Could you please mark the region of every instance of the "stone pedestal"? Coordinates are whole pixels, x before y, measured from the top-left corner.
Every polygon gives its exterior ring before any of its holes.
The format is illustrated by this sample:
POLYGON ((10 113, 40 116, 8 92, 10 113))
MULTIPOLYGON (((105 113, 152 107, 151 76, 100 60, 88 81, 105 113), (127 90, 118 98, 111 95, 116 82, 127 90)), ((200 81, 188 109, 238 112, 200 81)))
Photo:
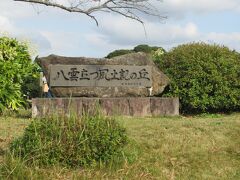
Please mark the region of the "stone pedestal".
POLYGON ((149 97, 133 97, 111 98, 84 98, 79 97, 77 98, 37 98, 32 100, 32 117, 34 118, 50 116, 55 115, 60 115, 62 116, 72 114, 79 116, 86 114, 94 115, 96 112, 101 111, 104 115, 115 116, 113 115, 120 116, 134 116, 138 117, 151 116, 174 116, 179 115, 179 98, 171 98, 149 97))

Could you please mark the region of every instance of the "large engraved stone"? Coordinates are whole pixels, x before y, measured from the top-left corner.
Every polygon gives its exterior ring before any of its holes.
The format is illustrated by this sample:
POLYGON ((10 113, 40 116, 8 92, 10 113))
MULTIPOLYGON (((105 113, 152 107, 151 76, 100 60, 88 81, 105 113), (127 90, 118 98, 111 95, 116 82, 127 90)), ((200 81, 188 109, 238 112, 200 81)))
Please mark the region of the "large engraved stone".
POLYGON ((116 57, 111 59, 101 58, 70 57, 66 57, 51 55, 47 57, 37 58, 38 64, 42 67, 47 80, 52 92, 55 97, 124 97, 129 96, 138 97, 142 97, 159 95, 169 83, 169 78, 161 72, 148 55, 144 53, 134 53, 116 57), (80 81, 81 78, 89 78, 89 81, 80 81), (102 74, 104 69, 108 69, 107 74, 102 74), (123 76, 119 76, 121 72, 123 76))
POLYGON ((152 66, 133 66, 111 65, 50 65, 50 86, 53 87, 80 87, 78 86, 85 87, 143 87, 151 87, 152 85, 151 77, 151 72, 152 66))

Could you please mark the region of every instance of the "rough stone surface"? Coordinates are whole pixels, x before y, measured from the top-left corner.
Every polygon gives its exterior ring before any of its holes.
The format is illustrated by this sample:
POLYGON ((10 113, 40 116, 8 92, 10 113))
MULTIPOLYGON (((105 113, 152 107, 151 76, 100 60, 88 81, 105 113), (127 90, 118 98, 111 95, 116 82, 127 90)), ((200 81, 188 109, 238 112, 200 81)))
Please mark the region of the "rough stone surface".
POLYGON ((130 115, 133 116, 140 116, 138 117, 147 116, 151 116, 150 103, 150 98, 130 98, 128 99, 129 103, 130 115))
POLYGON ((83 114, 87 114, 94 115, 100 110, 99 103, 99 99, 97 98, 83 98, 78 100, 82 101, 82 108, 80 107, 78 108, 83 110, 82 111, 83 114))
POLYGON ((48 116, 57 115, 62 116, 72 114, 79 116, 86 114, 94 115, 99 111, 105 115, 110 115, 137 116, 141 117, 148 116, 166 116, 164 115, 170 116, 179 115, 179 98, 170 98, 148 97, 134 97, 128 98, 130 97, 114 98, 84 98, 78 97, 80 98, 37 98, 32 100, 32 114, 33 118, 38 117, 44 117, 48 116))
MULTIPOLYGON (((74 57, 64 57, 53 55, 47 57, 39 58, 37 60, 38 64, 42 67, 48 81, 49 81, 50 69, 50 65, 58 64, 65 65, 121 65, 144 66, 152 66, 152 96, 161 94, 166 86, 169 84, 169 78, 160 71, 156 66, 149 56, 144 53, 134 53, 120 56, 110 59, 103 58, 95 59, 97 58, 74 57)), ((51 90, 55 97, 115 97, 144 97, 149 96, 149 89, 144 87, 52 87, 51 90)))
POLYGON ((100 105, 102 108, 103 114, 108 115, 121 115, 130 116, 130 112, 128 104, 128 99, 126 98, 101 98, 100 101, 100 105))
POLYGON ((179 115, 179 98, 158 98, 154 97, 150 99, 151 112, 152 116, 167 115, 167 116, 172 115, 179 115))
POLYGON ((68 114, 73 114, 79 116, 81 116, 83 111, 82 106, 82 101, 79 100, 74 98, 64 98, 65 109, 65 113, 68 114))

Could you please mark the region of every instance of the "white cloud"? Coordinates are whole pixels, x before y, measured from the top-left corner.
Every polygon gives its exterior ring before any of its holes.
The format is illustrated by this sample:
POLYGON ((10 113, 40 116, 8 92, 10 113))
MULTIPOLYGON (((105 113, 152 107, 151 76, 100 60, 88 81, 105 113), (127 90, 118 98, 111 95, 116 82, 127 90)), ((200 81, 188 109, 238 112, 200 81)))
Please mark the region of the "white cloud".
POLYGON ((150 22, 145 22, 145 29, 141 24, 127 19, 122 17, 116 16, 109 16, 105 18, 100 23, 101 26, 99 30, 103 38, 101 39, 116 45, 132 45, 144 43, 157 44, 163 44, 176 43, 181 42, 186 40, 190 41, 194 39, 199 35, 197 27, 194 23, 190 22, 182 26, 178 25, 170 24, 165 24, 150 22))
POLYGON ((229 33, 205 32, 200 32, 196 24, 192 22, 187 23, 182 25, 176 24, 165 24, 150 22, 146 22, 145 26, 147 35, 146 37, 143 26, 138 23, 134 22, 122 17, 116 16, 109 16, 104 18, 100 24, 101 26, 94 35, 87 35, 89 36, 88 40, 97 47, 101 48, 104 47, 110 47, 106 49, 113 51, 113 47, 117 49, 131 48, 139 44, 145 44, 161 46, 168 49, 182 43, 203 41, 209 43, 216 43, 221 45, 225 45, 233 49, 240 51, 240 32, 229 33))
POLYGON ((64 32, 58 31, 53 32, 49 31, 42 31, 41 33, 48 39, 51 45, 51 50, 50 48, 51 54, 65 55, 69 55, 70 56, 75 50, 75 52, 78 51, 81 41, 80 43, 81 36, 77 34, 64 32))
POLYGON ((239 45, 240 39, 240 32, 226 33, 222 33, 210 32, 212 33, 205 34, 204 38, 206 42, 211 43, 216 43, 222 45, 227 46, 232 49, 234 49, 240 51, 240 43, 239 45))
MULTIPOLYGON (((29 31, 27 32, 23 32, 18 35, 15 35, 18 39, 23 40, 29 41, 31 46, 32 45, 35 49, 33 50, 36 50, 39 55, 39 53, 44 54, 48 54, 50 53, 52 48, 49 39, 40 32, 37 32, 29 31)), ((16 32, 15 34, 17 34, 16 32)))
POLYGON ((198 0, 194 1, 190 0, 167 0, 162 3, 164 4, 170 9, 182 11, 204 12, 208 12, 219 11, 238 9, 240 5, 240 2, 237 0, 221 0, 221 2, 218 0, 210 0, 212 1, 206 0, 198 0))
POLYGON ((105 35, 98 33, 90 33, 85 35, 86 42, 88 43, 90 48, 95 50, 93 51, 92 51, 90 55, 93 56, 103 57, 107 55, 108 53, 117 49, 131 49, 132 47, 132 45, 127 44, 121 45, 123 44, 114 43, 109 41, 109 37, 105 35), (96 51, 98 52, 97 54, 96 51), (95 52, 96 54, 95 56, 95 52))
POLYGON ((17 19, 27 17, 32 16, 32 14, 37 12, 33 5, 21 2, 17 2, 12 0, 1 0, 0 2, 0 6, 1 12, 0 10, 0 15, 13 19, 17 19))
POLYGON ((11 31, 13 30, 13 26, 8 18, 3 16, 0 16, 0 32, 2 33, 6 32, 11 31))
POLYGON ((15 25, 13 21, 12 22, 9 18, 0 15, 0 36, 3 35, 8 35, 8 36, 16 38, 22 41, 29 41, 31 45, 37 48, 36 50, 42 53, 45 52, 50 49, 50 44, 49 42, 41 33, 29 30, 19 28, 15 25))
MULTIPOLYGON (((48 8, 44 6, 32 5, 26 3, 22 3, 6 0, 0 0, 0 31, 5 31, 9 32, 14 36, 30 40, 39 46, 39 52, 41 56, 53 53, 68 56, 103 56, 116 49, 132 48, 136 45, 141 44, 145 44, 161 46, 168 49, 179 44, 188 42, 197 41, 216 42, 214 43, 223 44, 240 51, 240 32, 225 33, 224 30, 220 33, 214 32, 214 28, 211 32, 201 32, 195 21, 185 19, 185 21, 171 21, 167 20, 166 23, 160 23, 149 19, 145 19, 145 23, 146 35, 143 26, 139 23, 120 16, 115 16, 110 14, 98 15, 100 27, 95 27, 94 22, 84 16, 66 12, 52 8, 48 8), (29 24, 37 24, 39 28, 35 28, 29 24), (37 12, 42 12, 39 16, 37 12)), ((160 12, 167 12, 170 18, 174 16, 180 18, 186 16, 188 17, 189 13, 194 13, 199 14, 203 13, 224 12, 240 12, 240 1, 238 0, 212 0, 198 0, 194 1, 188 0, 166 0, 155 7, 159 7, 160 12)), ((60 0, 63 3, 68 1, 60 0)))
MULTIPOLYGON (((70 13, 66 11, 62 10, 58 8, 48 7, 48 6, 31 3, 15 1, 13 0, 0 0, 0 15, 7 17, 13 20, 32 19, 36 18, 36 21, 42 19, 47 19, 50 17, 56 17, 64 19, 73 19, 71 18, 79 19, 79 15, 78 17, 76 13, 70 13)), ((70 4, 68 0, 59 0, 66 3, 63 4, 67 5, 70 4)), ((82 16, 81 14, 80 19, 82 18, 83 14, 82 16)))
POLYGON ((64 32, 58 31, 52 32, 48 31, 42 32, 41 31, 42 41, 40 39, 39 34, 36 34, 36 41, 44 50, 41 51, 41 56, 45 56, 49 54, 56 54, 66 56, 79 56, 98 57, 102 57, 106 55, 110 52, 117 49, 131 49, 135 46, 139 44, 145 44, 161 46, 165 48, 165 49, 169 49, 180 44, 189 42, 198 41, 203 41, 209 43, 216 43, 221 45, 225 45, 233 49, 240 51, 240 32, 230 33, 215 33, 217 32, 203 33, 199 32, 198 28, 195 24, 190 22, 182 26, 178 25, 161 25, 163 24, 158 25, 153 23, 146 24, 147 36, 145 36, 144 31, 141 26, 137 25, 137 29, 134 25, 125 24, 125 26, 119 26, 112 23, 113 29, 109 28, 104 28, 105 26, 100 29, 102 31, 94 32, 85 33, 69 32, 64 32), (47 40, 48 44, 44 41, 47 40))
MULTIPOLYGON (((198 0, 192 1, 194 0, 165 0, 161 1, 157 0, 153 0, 154 7, 156 7, 162 15, 166 15, 169 19, 182 19, 186 16, 190 14, 206 14, 219 12, 220 13, 229 11, 232 12, 236 12, 240 13, 240 1, 238 0, 198 0)), ((148 18, 152 20, 155 19, 156 21, 156 18, 148 17, 148 18)))
MULTIPOLYGON (((45 56, 49 54, 55 54, 65 56, 75 56, 100 57, 104 57, 110 52, 116 49, 119 49, 123 46, 113 44, 106 39, 104 35, 97 33, 91 32, 85 33, 67 32, 58 31, 53 33, 54 32, 44 31, 46 32, 41 32, 49 41, 51 44, 51 52, 42 53, 41 56, 45 56)), ((125 47, 129 48, 133 48, 130 46, 125 46, 125 47)))

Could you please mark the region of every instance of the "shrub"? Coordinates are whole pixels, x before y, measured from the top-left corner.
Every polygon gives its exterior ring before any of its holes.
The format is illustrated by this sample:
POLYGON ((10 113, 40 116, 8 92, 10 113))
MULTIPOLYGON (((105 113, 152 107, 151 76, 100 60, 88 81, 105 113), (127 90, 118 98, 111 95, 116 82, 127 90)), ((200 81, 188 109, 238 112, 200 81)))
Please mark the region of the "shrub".
POLYGON ((139 45, 135 47, 134 46, 134 50, 133 48, 134 52, 144 52, 148 54, 152 54, 156 52, 157 51, 162 51, 164 54, 165 50, 161 47, 153 46, 146 45, 144 44, 140 44, 142 45, 139 45))
POLYGON ((32 70, 33 68, 33 64, 30 57, 28 50, 28 46, 26 44, 18 42, 16 39, 5 37, 0 37, 0 93, 0 113, 4 109, 9 108, 15 110, 17 109, 25 103, 24 95, 22 91, 21 91, 24 83, 24 79, 29 76, 35 76, 32 70))
POLYGON ((163 59, 159 63, 161 69, 170 77, 171 81, 169 88, 166 92, 166 96, 179 96, 182 107, 181 110, 186 113, 201 112, 206 112, 229 111, 240 110, 240 57, 239 53, 232 51, 228 48, 217 45, 210 45, 203 43, 191 43, 189 44, 181 45, 173 49, 168 53, 166 53, 163 59))
POLYGON ((105 57, 108 58, 112 58, 118 56, 127 54, 135 52, 131 50, 127 50, 121 49, 123 50, 116 50, 110 53, 105 57))
POLYGON ((122 55, 136 52, 143 52, 149 54, 155 54, 156 51, 158 51, 158 55, 160 51, 165 53, 165 51, 162 47, 152 46, 147 45, 143 44, 142 44, 140 45, 139 45, 133 48, 135 49, 131 50, 116 50, 110 53, 105 57, 107 58, 111 58, 122 55))
POLYGON ((124 146, 127 142, 126 130, 123 128, 112 118, 103 117, 98 115, 93 117, 85 116, 81 118, 69 117, 71 118, 46 118, 33 120, 31 124, 26 129, 23 136, 13 141, 10 148, 11 152, 17 156, 26 160, 28 164, 33 164, 41 166, 48 165, 53 165, 55 164, 72 167, 81 166, 94 166, 100 163, 105 163, 120 155, 124 146))
POLYGON ((140 52, 151 53, 152 49, 151 47, 145 44, 140 44, 142 45, 139 45, 135 47, 134 48, 135 53, 136 52, 140 52))
POLYGON ((153 50, 152 57, 153 61, 157 64, 160 63, 160 62, 163 58, 166 52, 163 48, 159 47, 159 48, 154 51, 153 50))

